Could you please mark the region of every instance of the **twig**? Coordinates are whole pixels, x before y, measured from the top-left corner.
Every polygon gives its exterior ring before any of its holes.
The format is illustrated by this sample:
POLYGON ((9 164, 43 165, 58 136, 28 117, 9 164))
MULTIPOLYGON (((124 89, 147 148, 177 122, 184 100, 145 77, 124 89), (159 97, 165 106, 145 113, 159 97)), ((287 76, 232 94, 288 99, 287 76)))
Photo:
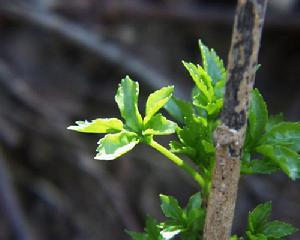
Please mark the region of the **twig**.
POLYGON ((21 240, 32 240, 37 239, 33 235, 32 231, 27 221, 21 208, 16 194, 13 186, 10 172, 8 167, 6 164, 2 150, 0 148, 0 198, 1 206, 6 214, 9 221, 12 227, 14 235, 15 235, 16 239, 21 240))
POLYGON ((261 32, 264 20, 266 5, 267 0, 239 0, 236 12, 230 52, 228 59, 228 80, 226 86, 224 108, 221 117, 222 124, 217 128, 215 133, 216 147, 216 162, 212 178, 212 185, 208 203, 204 231, 204 240, 227 240, 230 236, 240 173, 240 162, 248 115, 248 107, 250 99, 250 94, 253 87, 261 36, 261 32))
MULTIPOLYGON (((167 85, 172 85, 172 83, 164 76, 160 74, 147 65, 141 62, 141 60, 132 55, 115 45, 106 41, 100 32, 94 33, 83 28, 76 24, 62 18, 46 10, 35 9, 24 4, 19 5, 9 4, 0 5, 0 12, 5 13, 10 17, 13 16, 53 32, 60 36, 81 47, 83 47, 93 53, 105 59, 111 64, 116 65, 133 74, 150 87, 154 89, 160 88, 167 85)), ((183 92, 177 89, 176 95, 180 97, 184 96, 183 92)))

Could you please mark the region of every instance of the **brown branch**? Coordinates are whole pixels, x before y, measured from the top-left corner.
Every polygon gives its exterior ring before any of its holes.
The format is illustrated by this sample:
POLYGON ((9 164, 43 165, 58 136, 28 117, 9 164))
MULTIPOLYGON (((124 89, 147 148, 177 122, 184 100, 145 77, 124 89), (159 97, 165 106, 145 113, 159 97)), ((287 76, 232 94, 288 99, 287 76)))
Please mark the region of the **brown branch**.
POLYGON ((222 124, 215 130, 216 150, 216 162, 213 174, 211 191, 209 196, 204 231, 204 240, 227 240, 230 236, 240 173, 240 162, 248 116, 248 107, 250 98, 250 94, 253 87, 261 36, 261 32, 264 20, 266 5, 267 0, 239 0, 236 12, 231 47, 228 58, 228 80, 226 86, 224 108, 221 116, 222 124))

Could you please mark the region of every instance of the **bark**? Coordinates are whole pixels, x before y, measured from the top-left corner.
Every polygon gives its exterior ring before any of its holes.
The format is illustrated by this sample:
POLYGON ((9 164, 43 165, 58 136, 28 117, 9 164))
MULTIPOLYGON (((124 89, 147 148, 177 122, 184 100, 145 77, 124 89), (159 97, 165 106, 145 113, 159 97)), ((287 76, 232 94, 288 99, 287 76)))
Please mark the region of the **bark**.
POLYGON ((240 162, 248 115, 248 108, 251 92, 254 82, 258 54, 267 0, 239 0, 236 12, 230 52, 228 58, 228 78, 225 92, 224 107, 221 116, 222 124, 215 130, 216 152, 216 162, 212 178, 212 185, 208 203, 204 231, 204 240, 227 240, 230 236, 240 173, 240 162))

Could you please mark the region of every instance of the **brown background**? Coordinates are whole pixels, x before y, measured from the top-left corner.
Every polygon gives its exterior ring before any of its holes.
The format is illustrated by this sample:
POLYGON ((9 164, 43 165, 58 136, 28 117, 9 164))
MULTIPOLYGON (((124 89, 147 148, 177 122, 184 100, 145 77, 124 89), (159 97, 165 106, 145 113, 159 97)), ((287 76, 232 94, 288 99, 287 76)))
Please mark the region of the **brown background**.
MULTIPOLYGON (((196 42, 200 37, 209 47, 213 47, 225 61, 230 43, 231 31, 235 1, 131 0, 115 1, 105 0, 0 0, 0 183, 0 239, 39 239, 44 240, 77 239, 97 240, 128 239, 123 229, 141 230, 146 213, 161 219, 158 193, 175 195, 184 205, 190 195, 198 190, 191 179, 150 148, 142 145, 120 159, 112 162, 100 162, 93 160, 98 135, 82 135, 67 131, 66 127, 78 119, 90 119, 101 117, 119 116, 117 107, 113 99, 119 80, 127 74, 141 83, 141 107, 150 92, 165 85, 175 84, 177 96, 188 98, 192 83, 181 64, 181 60, 200 62, 200 54, 196 42)), ((270 1, 259 60, 262 66, 258 72, 256 84, 265 97, 271 113, 283 112, 288 120, 300 120, 300 14, 298 1, 270 1)), ((270 176, 248 176, 241 179, 234 232, 241 233, 245 227, 247 212, 260 202, 272 200, 274 205, 273 217, 290 222, 300 227, 300 200, 299 181, 292 182, 281 173, 270 176)), ((299 239, 299 233, 289 239, 299 239)), ((167 142, 167 138, 162 138, 162 142, 167 142)))

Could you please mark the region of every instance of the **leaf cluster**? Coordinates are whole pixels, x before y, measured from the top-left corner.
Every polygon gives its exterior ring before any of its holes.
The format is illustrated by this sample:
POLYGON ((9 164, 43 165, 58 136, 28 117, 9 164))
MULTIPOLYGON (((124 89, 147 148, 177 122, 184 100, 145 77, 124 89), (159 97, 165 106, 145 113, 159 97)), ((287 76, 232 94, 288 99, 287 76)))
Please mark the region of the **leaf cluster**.
POLYGON ((269 221, 270 216, 272 208, 271 201, 263 204, 258 205, 254 210, 249 213, 248 219, 248 223, 246 232, 245 237, 238 238, 236 235, 231 237, 231 240, 279 240, 292 234, 299 230, 291 225, 281 221, 276 220, 274 221, 269 221))
POLYGON ((284 121, 281 114, 269 117, 266 104, 262 96, 256 88, 252 93, 252 99, 249 111, 249 124, 247 130, 243 156, 241 172, 245 174, 255 174, 253 173, 269 174, 281 170, 293 180, 300 178, 300 156, 298 153, 300 150, 300 122, 290 122, 284 121))
POLYGON ((106 135, 98 141, 97 153, 94 159, 103 160, 114 160, 132 149, 140 142, 147 142, 151 141, 154 135, 168 135, 174 133, 177 127, 177 124, 165 118, 159 111, 168 101, 171 98, 174 88, 173 86, 164 87, 150 94, 146 103, 145 116, 143 119, 138 109, 139 83, 132 81, 127 75, 119 85, 115 98, 117 104, 124 122, 122 120, 115 118, 99 118, 92 121, 77 121, 75 125, 67 128, 78 132, 91 133, 105 133, 106 135))
POLYGON ((224 88, 226 77, 226 71, 222 60, 217 55, 213 49, 209 49, 199 40, 199 45, 201 52, 202 62, 203 66, 196 64, 185 62, 183 64, 189 73, 195 84, 192 93, 192 98, 190 102, 185 101, 174 97, 169 101, 165 107, 169 114, 176 119, 180 126, 176 132, 179 140, 170 142, 170 148, 172 152, 186 155, 199 167, 199 171, 205 179, 207 187, 209 186, 211 177, 212 169, 214 165, 214 161, 215 149, 213 139, 213 133, 216 127, 219 123, 218 117, 223 105, 224 88))
POLYGON ((159 223, 154 219, 148 216, 146 223, 145 232, 141 233, 128 231, 128 234, 135 240, 169 240, 178 237, 183 240, 194 240, 199 239, 199 236, 203 228, 205 216, 205 210, 201 207, 202 203, 201 194, 197 193, 191 196, 185 208, 180 207, 179 203, 174 197, 160 194, 161 205, 161 209, 163 213, 167 220, 163 222, 159 223))
MULTIPOLYGON (((213 137, 214 131, 219 124, 219 116, 223 106, 224 96, 224 88, 227 74, 223 62, 217 55, 215 51, 206 47, 200 40, 199 45, 201 51, 202 65, 187 62, 183 63, 195 85, 192 91, 190 102, 173 96, 174 86, 164 87, 150 94, 146 102, 144 118, 140 113, 138 108, 139 84, 133 81, 127 76, 121 80, 115 98, 121 114, 122 120, 117 118, 100 118, 90 121, 77 121, 75 125, 67 128, 78 132, 106 134, 98 142, 97 153, 94 159, 103 160, 112 160, 117 158, 134 148, 139 143, 145 143, 156 149, 178 166, 190 174, 201 187, 200 192, 192 196, 185 208, 181 208, 174 197, 164 195, 160 195, 162 211, 168 220, 160 223, 148 216, 144 233, 128 232, 131 237, 136 240, 165 240, 179 237, 184 240, 191 240, 198 239, 203 230, 205 211, 202 202, 206 202, 209 194, 213 169, 215 162, 215 149, 213 137), (169 143, 169 150, 153 140, 155 135, 167 135, 176 133, 177 139, 169 143), (169 120, 159 112, 164 107, 175 121, 169 120), (177 155, 184 155, 190 159, 194 166, 190 165, 177 155)), ((270 174, 280 170, 293 180, 300 178, 300 123, 284 121, 282 115, 269 116, 268 110, 265 102, 258 90, 254 89, 251 95, 248 124, 242 158, 241 174, 270 174)), ((271 209, 270 202, 260 205, 249 214, 248 225, 245 236, 240 238, 232 236, 232 240, 244 239, 249 240, 272 240, 281 239, 297 230, 290 225, 279 221, 268 222, 271 209)))

